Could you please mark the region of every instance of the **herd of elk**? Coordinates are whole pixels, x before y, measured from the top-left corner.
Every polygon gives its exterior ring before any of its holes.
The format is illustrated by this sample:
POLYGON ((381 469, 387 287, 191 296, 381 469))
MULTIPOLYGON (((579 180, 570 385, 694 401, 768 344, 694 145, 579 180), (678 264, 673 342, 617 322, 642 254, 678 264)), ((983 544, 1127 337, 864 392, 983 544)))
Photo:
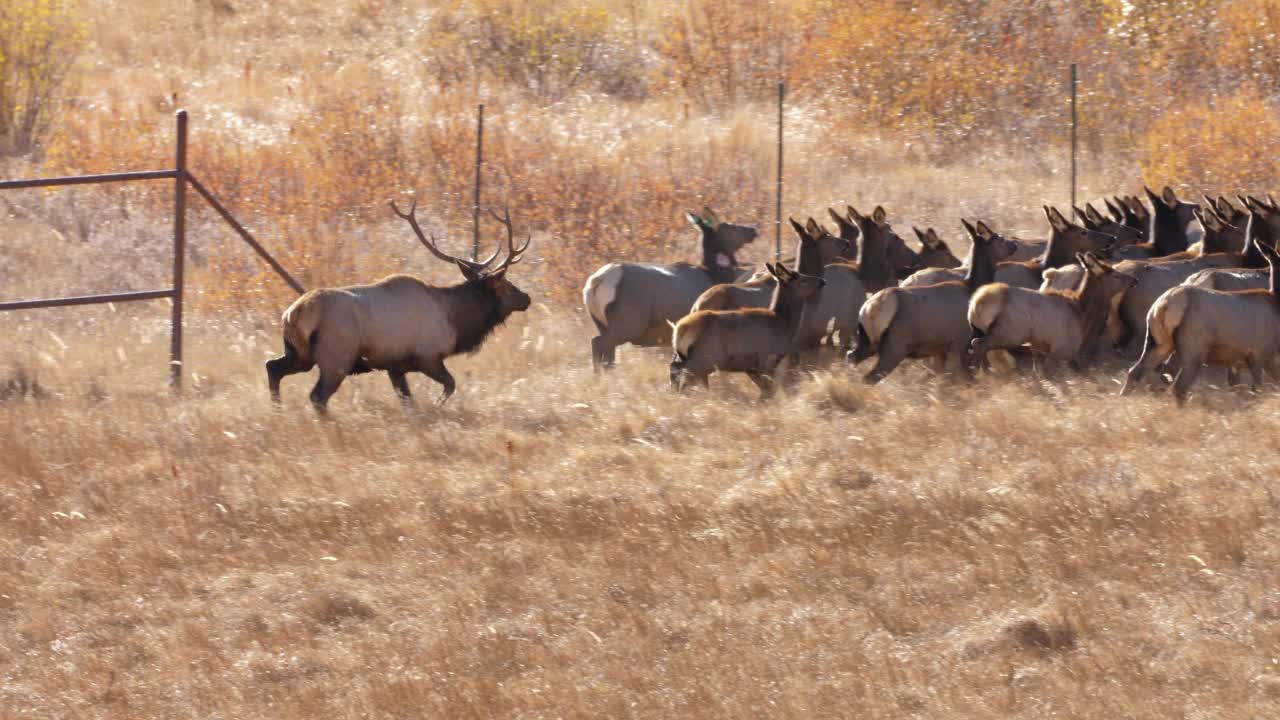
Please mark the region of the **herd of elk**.
MULTIPOLYGON (((882 206, 869 213, 828 211, 838 230, 833 234, 814 219, 790 223, 798 241, 792 270, 779 261, 752 275, 736 255, 759 235, 755 228, 721 222, 709 208, 685 216, 699 234, 701 263, 608 263, 589 277, 583 290, 584 306, 598 332, 591 342, 592 366, 598 370, 612 366, 620 344, 672 348, 671 381, 679 389, 690 381, 706 385, 713 371, 746 373, 767 399, 774 391, 776 370, 785 358, 817 357, 824 343, 838 344, 851 367, 874 356, 877 360, 863 380, 878 383, 906 359, 922 359, 955 376, 970 377, 992 351, 1029 352, 1040 372, 1061 362, 1077 369, 1107 347, 1138 359, 1128 371, 1122 394, 1130 393, 1151 370, 1163 366, 1176 372, 1172 393, 1182 403, 1204 365, 1227 368, 1231 382, 1247 367, 1256 391, 1266 371, 1280 378, 1280 280, 1277 276, 1280 207, 1273 197, 1205 198, 1205 205, 1180 200, 1168 186, 1159 194, 1144 188, 1150 207, 1135 195, 1104 198, 1105 215, 1090 204, 1072 208, 1078 223, 1046 205, 1050 236, 1043 242, 1005 239, 984 222, 961 220, 971 243, 963 264, 933 229, 912 228, 922 249, 915 251, 894 232, 882 206)), ((489 213, 506 228, 506 239, 486 261, 468 260, 446 254, 418 224, 415 204, 406 212, 390 205, 433 256, 459 268, 463 282, 440 287, 406 275, 394 275, 372 284, 312 290, 296 300, 282 315, 284 354, 266 363, 270 395, 278 402, 282 378, 318 367, 321 373, 309 397, 320 413, 347 375, 384 370, 401 400, 412 402, 406 373, 420 371, 441 384, 443 403, 456 389, 444 359, 473 351, 512 314, 529 308, 531 298, 506 279, 509 268, 520 261, 532 238, 517 248, 510 214, 489 213)))

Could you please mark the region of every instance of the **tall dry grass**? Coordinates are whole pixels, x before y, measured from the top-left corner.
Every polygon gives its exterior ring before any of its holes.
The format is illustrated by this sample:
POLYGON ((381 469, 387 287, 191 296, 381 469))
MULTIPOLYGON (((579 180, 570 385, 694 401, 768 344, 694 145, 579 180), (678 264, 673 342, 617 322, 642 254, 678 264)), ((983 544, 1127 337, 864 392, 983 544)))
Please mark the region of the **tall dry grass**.
MULTIPOLYGON (((1277 593, 1276 400, 1207 387, 1182 411, 1162 396, 1117 399, 1117 369, 1049 385, 1011 377, 952 387, 911 366, 869 389, 838 367, 764 406, 741 379, 714 379, 712 392, 670 393, 663 352, 623 348, 616 373, 590 374, 587 320, 571 305, 585 275, 605 260, 695 258, 680 211, 712 204, 724 218, 764 229, 746 260, 771 253, 773 85, 781 61, 789 79, 786 212, 805 217, 829 206, 886 204, 897 225, 935 226, 952 242, 958 216, 981 217, 1008 234, 1043 235, 1042 203, 1068 199, 1056 54, 1084 54, 1082 197, 1171 182, 1183 193, 1269 189, 1273 116, 1266 38, 1276 16, 1271 0, 1235 2, 1205 24, 1206 3, 917 3, 777 3, 496 0, 430 3, 107 0, 79 5, 87 39, 59 121, 37 155, 0 160, 4 176, 162 167, 169 163, 174 109, 192 110, 192 167, 309 286, 363 281, 398 271, 453 282, 385 208, 387 199, 420 196, 423 220, 457 253, 467 246, 474 104, 487 103, 486 195, 534 233, 536 254, 512 273, 537 299, 476 356, 450 361, 461 391, 441 409, 430 381, 415 376, 418 409, 403 411, 382 376, 350 378, 321 422, 304 399, 314 376, 286 379, 283 408, 268 403, 261 362, 278 350, 277 316, 292 296, 206 209, 189 216, 189 339, 183 396, 166 391, 167 310, 161 302, 1 315, 0 327, 0 718, 629 717, 1265 718, 1280 714, 1280 597, 1277 593)), ((0 296, 9 299, 167 286, 170 189, 164 185, 9 192, 0 195, 0 296)))
POLYGON ((98 312, 88 328, 7 325, 6 381, 0 384, 0 670, 0 717, 1026 717, 1269 717, 1280 711, 1279 506, 1274 495, 1277 400, 1211 393, 1177 413, 1166 396, 1121 401, 1107 378, 1047 386, 1002 378, 954 388, 913 367, 870 389, 838 369, 765 406, 742 379, 716 379, 711 392, 670 393, 659 353, 626 352, 616 373, 595 377, 588 368, 584 323, 538 305, 503 329, 479 355, 451 362, 462 389, 443 409, 429 404, 438 388, 417 376, 418 410, 403 411, 382 376, 351 378, 333 400, 331 421, 318 420, 304 399, 313 377, 286 379, 284 407, 269 404, 259 362, 276 349, 275 331, 213 322, 194 325, 186 394, 176 399, 164 389, 164 327, 98 312))

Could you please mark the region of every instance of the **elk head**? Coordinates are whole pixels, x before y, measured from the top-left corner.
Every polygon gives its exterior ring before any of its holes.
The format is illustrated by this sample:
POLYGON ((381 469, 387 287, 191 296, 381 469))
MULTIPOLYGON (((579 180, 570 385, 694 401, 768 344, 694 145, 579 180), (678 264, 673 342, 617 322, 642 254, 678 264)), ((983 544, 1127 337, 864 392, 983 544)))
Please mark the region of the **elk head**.
POLYGON ((502 217, 489 208, 489 214, 506 228, 506 242, 507 256, 496 266, 492 266, 502 249, 501 243, 489 258, 482 262, 455 257, 441 251, 433 235, 429 236, 423 232, 416 220, 416 198, 408 212, 401 212, 393 200, 390 204, 393 212, 399 217, 407 221, 422 244, 437 258, 454 265, 460 270, 467 284, 480 288, 497 300, 497 313, 501 321, 512 313, 527 310, 531 303, 530 297, 505 278, 507 271, 512 265, 519 263, 531 242, 531 235, 519 249, 514 246, 513 229, 508 210, 504 208, 502 217))

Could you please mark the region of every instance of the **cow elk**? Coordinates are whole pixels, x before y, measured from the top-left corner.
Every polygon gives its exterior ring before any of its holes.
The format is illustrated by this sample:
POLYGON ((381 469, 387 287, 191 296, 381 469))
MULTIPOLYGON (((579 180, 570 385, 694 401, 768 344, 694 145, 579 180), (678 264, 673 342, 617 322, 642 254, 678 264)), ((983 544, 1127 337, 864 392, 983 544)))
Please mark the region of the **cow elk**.
POLYGON ((1184 285, 1173 288, 1159 298, 1148 313, 1146 336, 1142 356, 1129 370, 1121 394, 1127 394, 1139 383, 1145 373, 1166 362, 1176 352, 1180 368, 1174 381, 1173 392, 1179 404, 1184 402, 1203 364, 1231 369, 1244 365, 1250 369, 1253 391, 1262 384, 1264 368, 1276 377, 1280 377, 1280 364, 1277 359, 1280 348, 1280 290, 1277 266, 1280 260, 1273 247, 1254 241, 1269 266, 1269 284, 1267 288, 1232 291, 1220 291, 1184 285))
POLYGON ((598 332, 591 342, 593 369, 607 368, 614 364, 617 346, 627 343, 650 347, 664 346, 670 342, 670 323, 686 315, 699 296, 714 284, 735 282, 739 272, 735 254, 758 236, 755 228, 721 222, 709 208, 704 208, 703 214, 686 213, 686 218, 699 234, 702 258, 700 264, 678 263, 663 265, 635 263, 608 263, 590 276, 583 289, 584 305, 598 332))
POLYGON ((1114 298, 1137 282, 1132 277, 1117 271, 1091 253, 1077 255, 1077 261, 1086 271, 1079 287, 1069 291, 1050 290, 1038 291, 997 283, 978 289, 968 304, 968 322, 973 331, 972 352, 982 359, 990 350, 1029 347, 1043 372, 1047 363, 1064 362, 1078 367, 1078 357, 1088 341, 1104 328, 1114 298))
POLYGON ((443 385, 442 404, 455 390, 455 380, 444 365, 445 359, 456 354, 476 352, 491 332, 515 312, 525 311, 530 305, 530 297, 505 278, 509 268, 520 261, 532 238, 515 248, 509 213, 502 217, 490 211, 507 228, 506 257, 494 267, 497 251, 485 262, 470 261, 448 255, 423 233, 415 218, 416 202, 405 214, 392 203, 393 212, 407 221, 423 245, 436 257, 457 266, 464 278, 462 283, 441 288, 407 275, 393 275, 372 284, 310 290, 293 303, 282 315, 284 354, 265 363, 272 400, 280 401, 279 382, 288 375, 305 372, 318 365, 321 374, 309 397, 315 407, 323 415, 328 401, 348 375, 385 369, 396 392, 407 403, 411 398, 406 373, 421 372, 443 385))
POLYGON ((845 357, 853 366, 873 355, 878 355, 875 367, 863 377, 868 384, 878 383, 907 358, 944 358, 943 366, 952 371, 961 371, 971 335, 966 314, 971 293, 994 280, 996 263, 1017 251, 1016 244, 994 233, 982 221, 974 225, 962 221, 972 240, 965 278, 924 286, 887 288, 871 296, 860 310, 859 337, 858 346, 845 357))
POLYGON ((677 390, 682 389, 689 378, 707 387, 709 375, 714 371, 743 372, 760 388, 762 401, 774 392, 774 372, 782 359, 795 351, 794 338, 807 299, 822 288, 825 281, 819 277, 793 272, 783 266, 768 264, 767 269, 777 282, 769 309, 752 308, 732 311, 702 311, 690 314, 673 325, 673 358, 670 364, 671 381, 677 390))

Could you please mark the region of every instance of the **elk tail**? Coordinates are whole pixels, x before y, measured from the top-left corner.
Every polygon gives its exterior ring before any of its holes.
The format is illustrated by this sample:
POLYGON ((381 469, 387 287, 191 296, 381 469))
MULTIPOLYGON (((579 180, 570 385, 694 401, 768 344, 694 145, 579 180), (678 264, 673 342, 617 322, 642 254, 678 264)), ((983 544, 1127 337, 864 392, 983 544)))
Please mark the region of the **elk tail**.
POLYGON ((624 267, 614 262, 606 265, 589 277, 583 288, 583 303, 599 332, 604 332, 608 325, 607 314, 608 307, 615 301, 624 267))
POLYGON ((859 345, 865 347, 869 351, 877 347, 892 323, 897 313, 899 302, 898 296, 900 291, 896 288, 890 288, 880 291, 871 296, 863 305, 859 312, 859 345))
POLYGON ((1002 284, 994 284, 982 287, 973 296, 970 301, 968 311, 968 320, 973 332, 973 337, 981 337, 989 331, 1004 310, 1009 300, 1009 286, 1002 284))
POLYGON ((317 331, 321 312, 320 304, 321 295, 307 294, 291 305, 282 316, 283 336, 284 342, 305 359, 314 358, 319 335, 317 331))

